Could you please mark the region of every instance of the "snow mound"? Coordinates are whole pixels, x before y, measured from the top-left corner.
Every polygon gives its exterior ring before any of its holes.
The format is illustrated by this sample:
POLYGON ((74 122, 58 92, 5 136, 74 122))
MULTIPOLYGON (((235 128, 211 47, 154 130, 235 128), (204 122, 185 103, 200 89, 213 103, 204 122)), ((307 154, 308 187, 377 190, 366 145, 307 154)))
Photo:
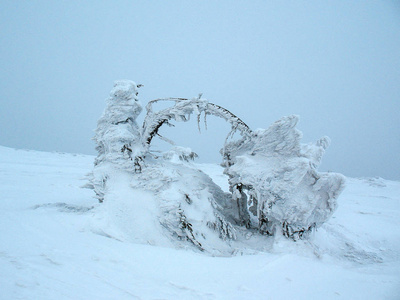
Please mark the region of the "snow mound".
POLYGON ((108 173, 107 190, 102 205, 97 208, 96 229, 114 237, 119 240, 133 241, 139 243, 171 247, 186 248, 188 240, 196 249, 221 256, 230 249, 228 241, 236 238, 236 233, 234 228, 220 213, 229 202, 229 194, 225 193, 207 175, 188 163, 163 161, 150 164, 139 173, 133 174, 116 169, 112 172, 108 172, 113 166, 107 166, 108 173))

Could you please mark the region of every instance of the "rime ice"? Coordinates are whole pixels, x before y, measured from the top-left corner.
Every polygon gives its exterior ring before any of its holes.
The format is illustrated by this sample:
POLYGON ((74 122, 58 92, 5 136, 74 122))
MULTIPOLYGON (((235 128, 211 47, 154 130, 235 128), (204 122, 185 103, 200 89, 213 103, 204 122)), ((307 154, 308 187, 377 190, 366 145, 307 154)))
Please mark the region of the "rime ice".
POLYGON ((295 240, 302 238, 328 220, 337 207, 336 200, 344 186, 344 176, 333 173, 320 173, 316 170, 330 141, 326 136, 313 144, 300 144, 302 133, 296 129, 298 116, 284 117, 266 129, 251 130, 241 119, 224 108, 199 97, 191 99, 177 98, 158 99, 149 102, 146 108, 147 112, 141 129, 135 121, 142 109, 138 97, 137 86, 133 81, 116 81, 105 110, 98 123, 95 138, 98 152, 89 187, 93 188, 99 201, 104 203, 103 213, 110 218, 108 223, 119 222, 124 219, 124 225, 136 240, 146 243, 181 246, 188 242, 198 249, 216 254, 234 252, 238 244, 245 244, 249 234, 260 236, 281 234, 295 240), (187 122, 195 114, 199 123, 202 116, 212 115, 225 119, 232 128, 221 151, 225 173, 229 177, 230 193, 224 193, 210 178, 195 167, 191 162, 197 155, 189 149, 176 146, 163 155, 155 155, 150 151, 153 138, 158 136, 167 141, 171 141, 159 135, 158 130, 165 125, 171 125, 171 121, 187 122), (153 106, 159 101, 170 101, 173 105, 157 111, 153 106), (124 216, 114 217, 122 210, 117 207, 129 207, 124 216), (242 136, 238 140, 228 141, 236 131, 242 136), (151 232, 141 230, 149 224, 156 227, 151 232), (144 211, 140 201, 146 201, 144 211))
POLYGON ((249 139, 243 139, 238 142, 229 143, 225 148, 226 166, 225 172, 230 176, 230 184, 234 198, 238 204, 240 223, 249 227, 257 227, 262 233, 273 234, 277 231, 282 231, 285 236, 296 239, 301 237, 312 229, 321 225, 330 217, 336 208, 336 200, 343 188, 345 179, 343 175, 332 173, 318 173, 317 169, 324 151, 330 142, 326 136, 314 144, 306 145, 300 143, 301 133, 295 127, 298 121, 298 116, 289 116, 277 121, 266 130, 259 130, 249 139))

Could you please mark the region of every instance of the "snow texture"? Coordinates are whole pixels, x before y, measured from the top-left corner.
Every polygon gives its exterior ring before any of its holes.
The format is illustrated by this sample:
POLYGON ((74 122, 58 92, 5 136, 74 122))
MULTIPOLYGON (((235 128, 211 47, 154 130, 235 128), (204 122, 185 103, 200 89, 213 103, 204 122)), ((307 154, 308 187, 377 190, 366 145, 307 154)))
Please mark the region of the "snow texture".
MULTIPOLYGON (((339 199, 339 206, 334 215, 307 239, 292 242, 282 236, 261 236, 249 230, 243 235, 245 243, 240 244, 241 231, 236 232, 238 238, 233 241, 237 246, 236 255, 228 257, 203 255, 195 246, 181 242, 183 249, 168 248, 171 241, 162 232, 158 233, 152 212, 158 209, 154 204, 163 199, 152 199, 153 195, 137 189, 129 190, 130 177, 121 176, 120 186, 118 203, 107 202, 99 203, 92 196, 93 191, 81 188, 84 175, 92 169, 95 157, 75 154, 38 152, 0 147, 0 299, 105 299, 332 299, 397 299, 400 294, 400 182, 374 178, 348 178, 345 189, 339 199), (152 239, 164 237, 165 247, 151 246, 152 239), (106 205, 110 205, 114 215, 102 215, 106 205), (134 237, 141 236, 150 242, 145 244, 135 242, 134 237), (131 227, 133 221, 142 226, 131 227)), ((195 168, 203 171, 226 192, 229 188, 227 177, 218 165, 193 164, 195 168)), ((170 185, 170 192, 180 193, 170 185)))

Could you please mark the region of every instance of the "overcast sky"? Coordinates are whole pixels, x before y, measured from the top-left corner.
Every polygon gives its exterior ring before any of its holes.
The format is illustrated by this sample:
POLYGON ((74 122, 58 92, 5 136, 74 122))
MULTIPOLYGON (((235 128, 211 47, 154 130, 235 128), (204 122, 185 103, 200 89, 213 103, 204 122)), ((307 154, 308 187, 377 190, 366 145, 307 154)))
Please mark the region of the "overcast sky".
MULTIPOLYGON (((379 176, 389 179, 400 179, 400 7, 397 1, 127 1, 1 1, 0 5, 0 145, 18 148, 94 154, 93 131, 105 105, 105 101, 115 79, 130 79, 145 85, 140 91, 140 99, 143 104, 152 99, 163 97, 195 97, 201 92, 210 101, 223 106, 239 116, 252 128, 266 128, 282 116, 296 114, 300 116, 299 128, 303 133, 303 143, 309 143, 327 134, 333 142, 324 157, 320 170, 340 172, 348 176, 379 176)), ((163 131, 168 138, 199 153, 202 162, 220 162, 219 152, 230 127, 222 121, 209 117, 208 131, 199 134, 195 122, 163 131)), ((160 142, 155 147, 163 147, 160 142)))

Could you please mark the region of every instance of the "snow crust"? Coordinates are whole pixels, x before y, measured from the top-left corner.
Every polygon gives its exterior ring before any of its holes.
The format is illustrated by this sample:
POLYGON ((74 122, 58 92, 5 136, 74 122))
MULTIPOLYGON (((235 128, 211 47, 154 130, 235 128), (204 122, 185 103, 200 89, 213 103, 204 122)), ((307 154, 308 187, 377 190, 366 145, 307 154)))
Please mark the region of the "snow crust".
MULTIPOLYGON (((92 197, 92 191, 80 188, 85 182, 84 176, 92 169, 94 157, 74 154, 49 153, 0 147, 0 299, 339 299, 398 299, 400 287, 400 182, 374 178, 348 178, 346 188, 338 200, 339 205, 334 215, 307 239, 294 242, 279 235, 263 237, 264 249, 237 252, 234 256, 226 257, 205 255, 195 247, 182 243, 182 249, 169 247, 170 240, 164 239, 164 245, 154 247, 150 241, 165 236, 163 232, 155 233, 151 228, 152 213, 158 209, 153 203, 161 202, 146 190, 138 191, 133 201, 142 200, 131 206, 124 196, 124 191, 118 191, 118 205, 110 206, 114 213, 103 215, 107 200, 101 204, 92 197), (146 226, 130 226, 134 224, 149 224, 146 226)), ((195 165, 196 169, 201 169, 227 192, 228 179, 219 165, 195 165)), ((169 193, 178 193, 177 186, 170 185, 169 193)), ((257 245, 260 241, 249 236, 249 241, 257 245)), ((127 182, 120 181, 120 185, 127 186, 127 182)))

